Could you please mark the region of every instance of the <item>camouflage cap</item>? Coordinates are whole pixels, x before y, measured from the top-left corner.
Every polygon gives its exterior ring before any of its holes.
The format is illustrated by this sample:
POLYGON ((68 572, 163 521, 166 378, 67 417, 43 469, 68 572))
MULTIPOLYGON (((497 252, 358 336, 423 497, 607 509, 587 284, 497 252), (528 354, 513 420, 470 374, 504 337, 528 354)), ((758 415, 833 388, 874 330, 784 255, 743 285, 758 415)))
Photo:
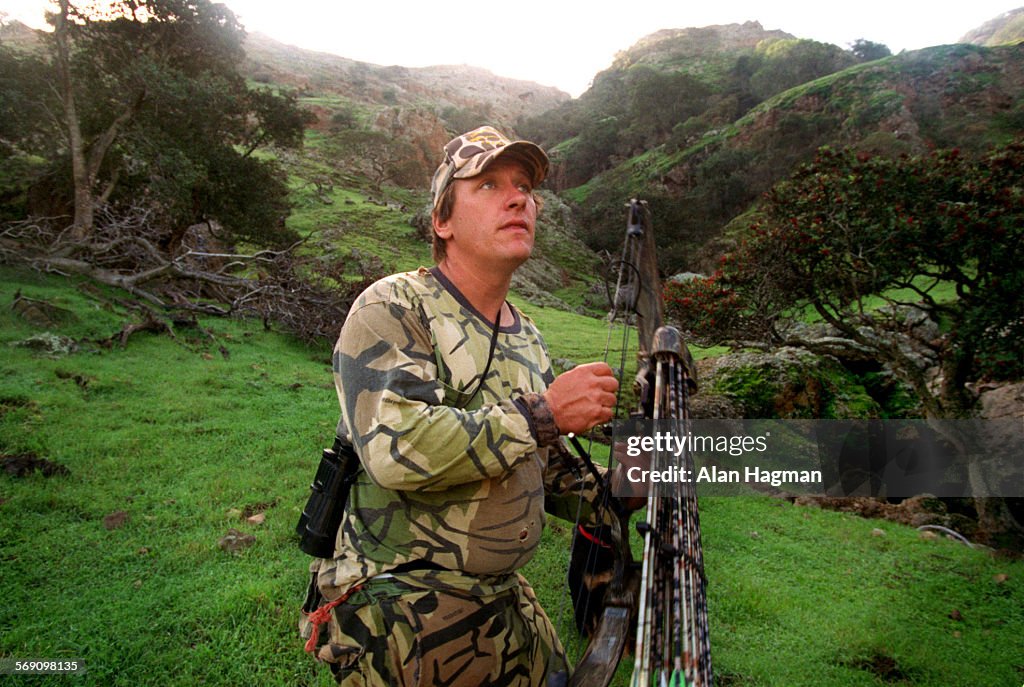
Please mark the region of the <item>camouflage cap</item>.
POLYGON ((548 157, 540 147, 529 141, 511 141, 494 127, 483 126, 454 138, 443 147, 444 159, 435 172, 431 186, 434 210, 436 209, 444 192, 454 180, 472 177, 482 172, 491 161, 503 154, 515 155, 530 175, 534 186, 539 185, 546 177, 549 165, 548 157))

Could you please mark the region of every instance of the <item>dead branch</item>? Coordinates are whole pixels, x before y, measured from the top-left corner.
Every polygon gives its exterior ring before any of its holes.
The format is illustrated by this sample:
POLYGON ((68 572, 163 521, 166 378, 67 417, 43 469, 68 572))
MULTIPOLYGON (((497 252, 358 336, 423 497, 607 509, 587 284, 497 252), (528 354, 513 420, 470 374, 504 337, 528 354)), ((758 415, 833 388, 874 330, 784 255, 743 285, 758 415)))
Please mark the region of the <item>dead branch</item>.
MULTIPOLYGON (((261 318, 267 327, 274 322, 307 341, 335 338, 353 299, 370 278, 378 277, 376 265, 358 264, 359 273, 374 272, 361 282, 348 287, 349 280, 342 277, 346 266, 340 261, 325 263, 313 257, 296 255, 302 240, 285 248, 262 250, 247 254, 236 252, 216 238, 215 227, 201 224, 188 228, 178 254, 169 254, 161 248, 164 238, 154 225, 151 211, 142 206, 116 209, 107 206, 96 208, 94 231, 84 238, 69 229, 66 220, 37 219, 0 226, 0 262, 24 264, 42 272, 83 276, 95 282, 123 290, 143 304, 170 313, 181 311, 218 316, 249 315, 261 318)), ((136 331, 172 330, 152 310, 144 322, 131 325, 113 337, 124 342, 136 331)))
POLYGON ((156 333, 165 333, 173 339, 177 338, 173 329, 169 323, 159 319, 151 313, 147 313, 147 317, 141 322, 124 324, 120 332, 98 342, 105 347, 110 347, 115 341, 119 343, 121 348, 125 348, 130 337, 134 334, 141 331, 148 331, 156 333))

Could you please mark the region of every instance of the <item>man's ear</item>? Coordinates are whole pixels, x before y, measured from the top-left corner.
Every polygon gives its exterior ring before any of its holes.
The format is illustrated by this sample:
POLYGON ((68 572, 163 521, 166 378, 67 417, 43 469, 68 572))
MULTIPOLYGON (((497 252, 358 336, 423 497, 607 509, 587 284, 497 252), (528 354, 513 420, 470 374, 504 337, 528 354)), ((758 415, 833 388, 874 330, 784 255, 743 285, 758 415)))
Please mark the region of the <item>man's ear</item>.
POLYGON ((450 218, 448 221, 441 223, 438 217, 438 215, 435 211, 432 215, 432 224, 435 235, 436 234, 442 239, 446 240, 452 237, 452 233, 450 226, 450 218))

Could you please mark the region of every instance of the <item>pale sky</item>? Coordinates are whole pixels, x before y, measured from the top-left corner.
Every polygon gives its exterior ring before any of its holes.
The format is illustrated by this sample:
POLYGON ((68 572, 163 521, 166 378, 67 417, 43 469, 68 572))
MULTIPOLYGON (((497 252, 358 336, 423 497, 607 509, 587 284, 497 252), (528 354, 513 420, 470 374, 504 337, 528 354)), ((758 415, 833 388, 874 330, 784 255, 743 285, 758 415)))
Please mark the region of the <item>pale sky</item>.
MULTIPOLYGON (((723 0, 697 3, 680 0, 625 0, 599 3, 592 0, 524 0, 486 3, 463 0, 346 2, 339 0, 225 0, 249 32, 262 32, 282 42, 374 64, 416 67, 445 64, 467 64, 485 68, 496 74, 555 86, 576 97, 585 90, 594 76, 612 63, 615 53, 631 47, 638 39, 659 29, 695 27, 757 20, 765 27, 847 48, 858 37, 888 45, 894 53, 954 42, 968 31, 1005 12, 1021 6, 1022 0, 975 0, 952 2, 929 0, 861 0, 855 3, 811 3, 803 1, 723 0)), ((40 28, 46 0, 0 0, 0 13, 40 28)))

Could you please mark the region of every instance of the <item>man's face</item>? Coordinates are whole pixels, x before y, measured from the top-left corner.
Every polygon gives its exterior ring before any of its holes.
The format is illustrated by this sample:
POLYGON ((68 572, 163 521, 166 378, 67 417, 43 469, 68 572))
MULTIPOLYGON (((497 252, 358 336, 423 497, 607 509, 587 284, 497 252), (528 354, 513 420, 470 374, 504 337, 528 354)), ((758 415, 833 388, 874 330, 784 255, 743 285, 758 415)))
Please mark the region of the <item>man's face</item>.
POLYGON ((529 258, 533 248, 537 206, 532 194, 531 178, 519 161, 498 157, 482 173, 470 178, 455 180, 453 211, 448 220, 442 223, 435 219, 435 230, 446 242, 446 259, 470 268, 494 270, 509 274, 529 258))

